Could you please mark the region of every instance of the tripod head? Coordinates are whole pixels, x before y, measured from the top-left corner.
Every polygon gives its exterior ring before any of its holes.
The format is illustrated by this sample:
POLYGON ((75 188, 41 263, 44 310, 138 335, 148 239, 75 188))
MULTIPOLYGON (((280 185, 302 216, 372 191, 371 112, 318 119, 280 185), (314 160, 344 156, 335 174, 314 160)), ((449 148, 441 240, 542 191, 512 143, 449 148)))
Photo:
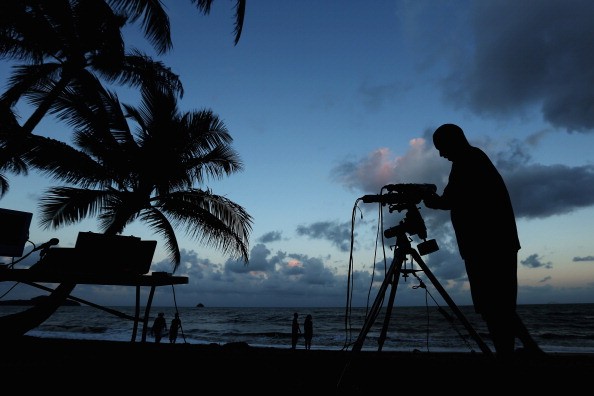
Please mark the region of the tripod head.
POLYGON ((416 246, 422 256, 436 251, 439 249, 435 240, 427 240, 427 230, 423 219, 417 206, 424 198, 435 194, 437 187, 433 184, 390 184, 383 187, 389 193, 377 195, 366 195, 360 198, 365 203, 370 203, 375 202, 384 205, 388 205, 390 212, 396 211, 400 212, 404 210, 406 211, 405 217, 399 224, 384 231, 384 237, 389 238, 396 237, 397 245, 403 241, 409 242, 406 234, 416 235, 424 241, 416 246))
MULTIPOLYGON (((418 235, 420 239, 427 240, 427 230, 423 219, 418 208, 414 205, 409 206, 411 207, 405 208, 407 211, 404 218, 396 226, 389 228, 384 231, 384 237, 389 238, 396 237, 403 234, 418 235)), ((397 209, 390 208, 390 212, 397 209)), ((399 207, 398 211, 404 210, 399 207)))
MULTIPOLYGON (((427 231, 425 223, 420 213, 419 208, 415 205, 409 205, 406 209, 407 211, 404 218, 396 226, 389 228, 384 231, 384 237, 389 238, 396 237, 397 245, 403 240, 409 241, 406 234, 412 235, 416 235, 424 241, 420 243, 417 246, 419 254, 424 255, 440 250, 435 240, 436 239, 427 240, 427 231)), ((390 212, 395 209, 390 208, 390 212)))

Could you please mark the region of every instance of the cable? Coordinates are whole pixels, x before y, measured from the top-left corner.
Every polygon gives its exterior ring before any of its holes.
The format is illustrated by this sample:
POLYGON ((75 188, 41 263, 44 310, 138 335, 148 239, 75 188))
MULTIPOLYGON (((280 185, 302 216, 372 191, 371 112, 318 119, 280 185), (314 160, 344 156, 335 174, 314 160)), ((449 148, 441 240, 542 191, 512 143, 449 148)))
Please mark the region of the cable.
MULTIPOLYGON (((345 341, 342 350, 348 349, 353 344, 352 339, 352 326, 351 322, 352 312, 353 281, 354 263, 353 257, 354 243, 354 236, 355 222, 357 209, 359 209, 358 204, 362 199, 358 198, 355 202, 352 212, 351 225, 351 233, 350 250, 347 283, 347 296, 345 318, 345 341)), ((382 232, 383 224, 382 206, 380 203, 379 208, 379 218, 376 239, 376 245, 373 262, 371 279, 368 293, 365 315, 366 319, 369 311, 369 301, 375 275, 377 251, 378 234, 382 232)), ((346 363, 338 380, 337 388, 340 388, 342 380, 350 365, 352 357, 346 363)), ((381 237, 384 257, 384 264, 385 272, 387 272, 387 264, 385 252, 385 247, 383 241, 383 232, 381 237)), ((361 213, 361 219, 363 218, 362 211, 361 213)))
MULTIPOLYGON (((178 315, 179 317, 179 313, 176 298, 175 289, 174 284, 171 284, 172 288, 172 292, 174 301, 175 311, 178 315)), ((179 329, 182 335, 183 340, 184 338, 184 343, 187 343, 183 329, 183 327, 181 321, 180 322, 179 329)))
POLYGON ((0 299, 4 298, 7 294, 11 292, 20 282, 15 282, 13 286, 8 289, 5 293, 0 296, 0 299))
MULTIPOLYGON (((359 200, 357 200, 352 210, 351 227, 350 249, 348 273, 347 278, 347 289, 345 311, 344 323, 345 327, 345 342, 342 349, 346 349, 351 343, 351 323, 350 321, 352 313, 352 301, 353 279, 353 261, 354 239, 354 232, 356 215, 356 211, 358 208, 357 204, 359 200)), ((362 212, 361 217, 362 219, 362 212)))
POLYGON ((455 325, 455 318, 453 317, 441 306, 439 304, 432 295, 427 288, 425 284, 419 276, 414 272, 413 273, 414 277, 419 281, 419 285, 411 287, 414 289, 422 288, 425 289, 425 300, 427 319, 426 341, 427 347, 427 352, 429 352, 429 340, 428 342, 429 334, 429 314, 428 310, 429 306, 427 296, 431 298, 437 307, 438 312, 442 314, 451 326, 472 353, 474 351, 467 338, 463 336, 459 330, 455 325))
POLYGON ((30 255, 37 250, 36 247, 36 246, 32 241, 28 240, 26 241, 30 243, 33 245, 33 249, 30 251, 25 255, 21 257, 17 260, 12 259, 12 262, 7 266, 11 269, 14 268, 14 265, 28 257, 30 255))
MULTIPOLYGON (((354 261, 353 257, 354 243, 354 234, 357 209, 361 212, 361 219, 364 217, 358 205, 360 201, 366 202, 362 198, 358 198, 353 206, 351 222, 351 229, 350 250, 347 283, 347 293, 345 315, 345 342, 342 349, 346 349, 353 344, 352 339, 352 323, 351 325, 352 309, 353 285, 354 261)), ((378 245, 381 241, 384 265, 384 272, 386 275, 388 268, 383 232, 383 216, 382 203, 378 203, 378 222, 376 234, 375 251, 373 259, 371 278, 368 291, 366 304, 365 317, 369 314, 371 291, 372 292, 376 269, 378 245)), ((380 191, 380 195, 384 188, 382 186, 382 191, 380 191)))

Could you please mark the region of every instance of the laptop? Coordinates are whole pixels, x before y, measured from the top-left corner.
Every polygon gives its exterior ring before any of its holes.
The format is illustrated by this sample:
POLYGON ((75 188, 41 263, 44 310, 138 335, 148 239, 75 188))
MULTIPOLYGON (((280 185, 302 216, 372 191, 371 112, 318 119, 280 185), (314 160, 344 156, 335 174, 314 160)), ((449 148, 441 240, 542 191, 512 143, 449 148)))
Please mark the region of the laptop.
POLYGON ((92 272, 111 273, 118 273, 145 274, 149 272, 156 247, 158 241, 150 240, 141 240, 140 238, 132 236, 108 235, 90 232, 79 232, 75 246, 79 256, 85 267, 91 268, 96 270, 92 272))
POLYGON ((115 236, 89 232, 79 232, 74 248, 67 248, 53 247, 48 249, 40 261, 30 268, 38 270, 73 273, 98 274, 109 274, 113 275, 124 274, 143 275, 149 272, 156 247, 158 241, 150 240, 145 240, 132 236, 115 236))

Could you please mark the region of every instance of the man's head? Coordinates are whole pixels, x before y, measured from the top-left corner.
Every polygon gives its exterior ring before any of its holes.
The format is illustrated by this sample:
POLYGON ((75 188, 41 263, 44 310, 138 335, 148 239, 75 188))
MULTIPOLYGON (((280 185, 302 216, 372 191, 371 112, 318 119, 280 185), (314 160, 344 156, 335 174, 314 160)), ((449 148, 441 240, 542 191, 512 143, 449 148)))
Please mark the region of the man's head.
POLYGON ((466 138, 462 129, 458 126, 454 124, 443 124, 434 131, 433 136, 433 142, 435 147, 439 152, 441 157, 443 157, 453 162, 458 157, 460 153, 467 149, 470 145, 466 138))

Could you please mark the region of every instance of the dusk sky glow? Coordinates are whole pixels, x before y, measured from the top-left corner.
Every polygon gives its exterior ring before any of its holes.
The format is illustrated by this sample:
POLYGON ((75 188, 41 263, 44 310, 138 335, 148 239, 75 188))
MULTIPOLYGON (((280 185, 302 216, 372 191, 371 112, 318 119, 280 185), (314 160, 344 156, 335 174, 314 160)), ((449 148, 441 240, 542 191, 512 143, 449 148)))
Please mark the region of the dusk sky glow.
MULTIPOLYGON (((159 58, 181 77, 185 93, 178 106, 184 111, 209 108, 226 123, 245 170, 221 181, 209 181, 205 186, 243 206, 254 218, 248 266, 179 234, 183 260, 175 275, 189 276, 189 285, 175 286, 175 299, 179 306, 260 307, 345 306, 347 294, 347 278, 353 237, 353 304, 363 306, 367 303, 372 267, 378 262, 375 281, 383 280, 383 252, 376 238, 379 218, 377 204, 356 202, 362 195, 379 193, 383 185, 401 183, 433 183, 442 192, 451 164, 432 147, 431 134, 443 122, 461 125, 472 143, 487 152, 506 180, 515 210, 521 245, 518 264, 519 303, 594 303, 594 90, 594 2, 585 0, 473 1, 322 1, 260 0, 248 1, 241 40, 233 46, 233 1, 215 1, 209 16, 201 15, 189 1, 164 1, 172 26, 173 51, 159 58)), ((465 271, 455 243, 448 212, 432 210, 419 205, 431 239, 435 239, 441 249, 422 258, 458 305, 471 304, 465 271)), ((59 237, 61 247, 73 247, 79 231, 98 231, 95 219, 57 230, 43 230, 38 223, 38 200, 45 188, 58 184, 32 172, 28 177, 7 175, 12 185, 0 207, 33 212, 30 240, 37 244, 59 237)), ((100 304, 111 306, 134 305, 134 288, 78 285, 72 295, 100 304)), ((151 270, 172 272, 159 239, 138 222, 123 233, 159 242, 151 270)), ((410 279, 400 285, 395 304, 424 306, 425 296, 410 279)), ((47 119, 34 132, 68 142, 69 127, 47 119)), ((152 52, 137 27, 126 30, 126 44, 152 52)), ((41 294, 38 289, 19 284, 6 298, 26 298, 41 294)), ((157 291, 153 305, 174 305, 171 288, 163 287, 157 291)), ((384 213, 383 229, 397 225, 404 213, 384 213)), ((138 103, 134 93, 116 90, 122 102, 138 103)), ((0 74, 4 83, 10 72, 9 64, 1 63, 0 74)), ((0 295, 13 286, 11 282, 0 283, 0 295)), ((36 261, 36 254, 18 265, 25 267, 36 261)), ((388 242, 385 250, 388 265, 393 255, 388 242)), ((19 109, 23 119, 29 110, 23 104, 19 109)))

